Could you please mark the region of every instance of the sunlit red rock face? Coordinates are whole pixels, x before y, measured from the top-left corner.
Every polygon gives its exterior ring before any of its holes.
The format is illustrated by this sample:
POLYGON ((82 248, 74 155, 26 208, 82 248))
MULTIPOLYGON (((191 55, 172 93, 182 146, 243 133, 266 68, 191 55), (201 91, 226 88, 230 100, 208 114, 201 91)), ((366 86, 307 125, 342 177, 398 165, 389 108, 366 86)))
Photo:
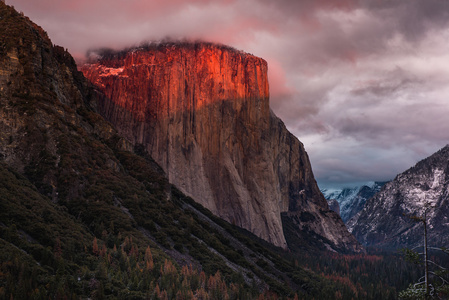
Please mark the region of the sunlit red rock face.
POLYGON ((267 64, 263 59, 223 46, 202 43, 161 45, 105 56, 96 63, 85 65, 82 69, 85 76, 105 93, 109 99, 97 104, 99 112, 115 125, 122 134, 135 144, 142 144, 166 172, 171 182, 217 215, 252 232, 262 238, 280 247, 287 247, 280 214, 299 220, 300 213, 308 212, 313 216, 296 225, 301 230, 311 230, 323 237, 336 249, 346 249, 359 247, 355 240, 347 231, 340 219, 325 214, 332 214, 314 179, 309 160, 302 144, 286 130, 285 125, 269 110, 269 91, 267 75, 267 64))

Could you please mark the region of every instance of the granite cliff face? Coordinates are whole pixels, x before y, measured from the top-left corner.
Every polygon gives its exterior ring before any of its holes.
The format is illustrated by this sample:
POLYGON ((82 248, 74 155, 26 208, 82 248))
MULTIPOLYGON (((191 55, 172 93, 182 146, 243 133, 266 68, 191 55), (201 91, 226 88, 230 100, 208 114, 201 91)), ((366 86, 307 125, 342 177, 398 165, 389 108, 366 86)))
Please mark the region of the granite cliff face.
POLYGON ((104 117, 115 125, 121 134, 135 144, 142 144, 167 173, 170 181, 187 194, 219 216, 254 233, 260 237, 280 247, 287 247, 281 218, 281 214, 295 223, 298 230, 312 231, 323 238, 332 249, 360 251, 358 243, 347 231, 339 217, 329 209, 315 182, 308 157, 302 144, 287 130, 282 122, 270 111, 267 72, 267 63, 262 59, 227 47, 203 43, 172 44, 153 45, 119 53, 109 53, 97 61, 82 67, 82 73, 110 98, 97 103, 97 109, 104 117), (299 214, 307 212, 312 216, 299 222, 299 214))
POLYGON ((128 296, 137 299, 167 295, 167 291, 162 285, 160 290, 155 289, 151 282, 161 282, 165 273, 177 282, 166 287, 174 295, 190 290, 192 294, 201 294, 207 297, 216 291, 215 285, 206 291, 196 284, 181 284, 181 274, 189 273, 205 282, 208 277, 218 283, 231 298, 259 298, 257 288, 281 295, 294 295, 319 298, 331 288, 332 294, 338 290, 324 281, 322 276, 291 263, 291 258, 282 258, 282 251, 273 251, 253 235, 241 232, 231 225, 216 217, 169 184, 165 174, 139 144, 134 148, 119 135, 112 125, 94 111, 90 105, 104 102, 103 95, 93 88, 77 69, 73 59, 62 47, 54 46, 43 29, 9 6, 0 1, 0 249, 2 284, 0 298, 83 298, 101 297, 119 299, 128 296), (92 275, 101 269, 103 275, 97 276, 93 285, 92 275), (135 278, 145 278, 145 283, 136 284, 135 278), (226 276, 226 281, 215 275, 218 271, 226 276), (106 257, 112 259, 106 268, 106 257), (124 262, 120 268, 111 267, 124 262), (168 272, 157 272, 165 268, 168 272), (304 287, 304 283, 314 288, 304 287))
MULTIPOLYGON (((99 296, 112 299, 134 298, 140 299, 167 294, 163 286, 157 294, 152 283, 163 279, 158 271, 167 267, 178 288, 170 283, 170 294, 181 293, 181 283, 179 275, 183 272, 200 275, 196 270, 201 270, 204 280, 218 271, 228 278, 236 295, 249 295, 245 299, 257 298, 257 290, 248 286, 255 286, 284 295, 308 291, 298 289, 297 282, 312 282, 320 287, 321 277, 299 267, 289 266, 290 262, 262 245, 254 235, 240 233, 234 226, 225 223, 170 185, 164 173, 141 146, 134 148, 116 133, 112 125, 92 110, 89 103, 101 103, 102 94, 97 92, 77 69, 73 59, 62 47, 54 46, 43 29, 15 10, 0 1, 0 263, 0 299, 75 298, 85 299, 99 296), (106 253, 112 265, 119 265, 118 252, 127 262, 120 268, 104 268, 106 253), (101 267, 108 275, 97 276, 93 285, 90 274, 101 267), (144 278, 146 282, 134 285, 134 278, 144 278), (114 280, 126 270, 126 279, 114 280), (128 256, 136 263, 132 267, 128 262, 128 256), (100 255, 95 249, 95 245, 102 249, 100 255), (261 261, 270 268, 259 267, 261 261)), ((193 293, 210 296, 192 286, 193 293)), ((230 286, 222 281, 227 291, 231 291, 230 286)), ((182 289, 191 289, 184 284, 182 289)))

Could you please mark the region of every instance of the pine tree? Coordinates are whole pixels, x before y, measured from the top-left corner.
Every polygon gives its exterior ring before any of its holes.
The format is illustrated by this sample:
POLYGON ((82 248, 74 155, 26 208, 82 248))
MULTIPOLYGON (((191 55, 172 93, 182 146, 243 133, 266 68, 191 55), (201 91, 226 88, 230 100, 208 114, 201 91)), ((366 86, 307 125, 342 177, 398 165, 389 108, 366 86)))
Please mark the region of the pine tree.
POLYGON ((93 243, 92 247, 93 245, 93 253, 96 255, 100 254, 99 253, 98 242, 96 237, 94 237, 93 243))
POLYGON ((427 213, 431 207, 429 203, 427 203, 424 208, 423 216, 418 216, 412 215, 407 217, 415 221, 422 223, 424 231, 423 234, 423 252, 419 253, 412 249, 401 249, 405 255, 407 260, 416 264, 422 263, 424 266, 424 275, 415 284, 411 284, 407 289, 399 293, 399 299, 441 299, 440 296, 447 298, 449 295, 449 283, 447 279, 448 269, 429 259, 429 250, 440 250, 449 255, 449 250, 445 248, 428 247, 427 236, 427 213), (429 264, 435 267, 436 271, 430 271, 429 264), (433 277, 434 281, 431 281, 431 277, 433 277))
POLYGON ((145 254, 145 258, 146 270, 148 271, 152 271, 154 267, 154 264, 152 255, 149 245, 146 249, 145 254))

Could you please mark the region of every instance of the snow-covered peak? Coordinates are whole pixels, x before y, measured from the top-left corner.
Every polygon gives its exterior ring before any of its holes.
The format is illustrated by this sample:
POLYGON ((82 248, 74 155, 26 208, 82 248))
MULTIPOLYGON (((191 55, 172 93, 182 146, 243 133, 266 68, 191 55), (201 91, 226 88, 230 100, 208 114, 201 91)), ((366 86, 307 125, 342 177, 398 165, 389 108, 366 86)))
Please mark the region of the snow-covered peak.
POLYGON ((412 246, 421 243, 422 225, 411 220, 408 216, 422 216, 424 211, 428 207, 427 219, 430 241, 436 246, 449 246, 449 225, 448 221, 449 211, 449 146, 446 146, 431 156, 419 162, 408 170, 400 174, 391 182, 385 185, 383 189, 367 202, 360 214, 350 221, 352 232, 361 242, 367 245, 380 245, 390 247, 412 246))
POLYGON ((380 190, 380 189, 386 182, 376 182, 372 181, 362 185, 354 187, 340 188, 326 188, 321 190, 328 202, 332 199, 335 199, 338 203, 340 207, 340 214, 344 222, 348 221, 351 218, 362 209, 367 199, 371 197, 380 190))

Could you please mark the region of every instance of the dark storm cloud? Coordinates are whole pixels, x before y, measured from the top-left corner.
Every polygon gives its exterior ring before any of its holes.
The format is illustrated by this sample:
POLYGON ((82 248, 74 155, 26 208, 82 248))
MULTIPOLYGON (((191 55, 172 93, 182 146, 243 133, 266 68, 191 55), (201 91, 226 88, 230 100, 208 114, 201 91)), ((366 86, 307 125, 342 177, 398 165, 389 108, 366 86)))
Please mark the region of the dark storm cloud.
POLYGON ((423 1, 419 0, 397 1, 372 1, 364 0, 363 4, 365 8, 371 11, 379 17, 385 20, 389 20, 390 28, 404 35, 409 41, 416 42, 420 42, 421 39, 435 28, 441 28, 446 27, 449 21, 449 2, 444 0, 429 0, 423 1))
POLYGON ((352 94, 359 96, 368 96, 373 95, 377 97, 380 97, 379 101, 381 101, 387 97, 394 95, 407 88, 411 86, 420 83, 414 80, 406 78, 406 79, 397 80, 384 82, 378 81, 373 82, 366 86, 361 88, 357 88, 351 91, 352 94))
POLYGON ((449 1, 445 0, 235 0, 156 1, 136 0, 41 0, 37 1, 19 0, 6 0, 47 30, 53 42, 65 46, 79 59, 91 48, 109 47, 118 48, 136 45, 146 40, 159 40, 166 37, 200 39, 227 44, 264 58, 268 61, 271 98, 271 106, 289 128, 304 144, 310 156, 316 177, 322 182, 352 182, 390 179, 449 142, 449 103, 449 1))
POLYGON ((321 182, 356 182, 391 178, 446 144, 449 139, 448 130, 449 124, 445 117, 449 111, 448 100, 449 69, 447 52, 448 48, 448 1, 368 1, 371 5, 363 4, 356 9, 333 12, 317 11, 320 29, 311 36, 306 37, 304 45, 299 43, 290 59, 289 68, 303 75, 297 82, 300 92, 297 97, 306 109, 296 121, 291 114, 286 113, 286 123, 305 144, 311 157, 315 173, 321 182), (317 93, 321 96, 312 98, 307 97, 316 81, 325 82, 317 93), (300 54, 300 64, 293 64, 300 54), (303 66, 307 66, 307 72, 300 71, 303 66))

